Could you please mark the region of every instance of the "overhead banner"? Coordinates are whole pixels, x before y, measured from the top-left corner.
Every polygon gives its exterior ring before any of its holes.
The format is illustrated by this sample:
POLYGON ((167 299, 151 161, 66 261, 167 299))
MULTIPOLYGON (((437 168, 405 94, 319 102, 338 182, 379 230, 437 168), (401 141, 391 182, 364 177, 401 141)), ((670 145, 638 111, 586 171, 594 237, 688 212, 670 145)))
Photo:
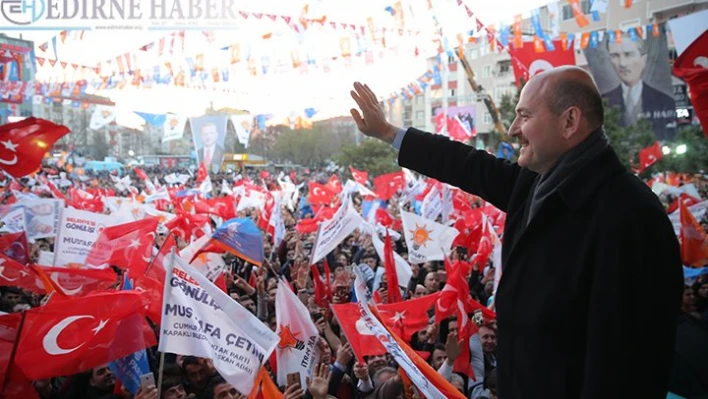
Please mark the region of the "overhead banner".
POLYGON ((96 105, 93 112, 91 116, 89 127, 94 130, 100 129, 106 126, 112 122, 116 120, 115 107, 106 105, 96 105))
POLYGON ((215 368, 232 386, 245 395, 251 392, 261 365, 268 360, 279 341, 279 337, 254 315, 244 308, 180 258, 175 258, 175 265, 169 265, 164 292, 159 344, 159 351, 191 356, 205 357, 213 360, 215 368))
POLYGON ((219 171, 221 167, 225 151, 224 146, 226 132, 227 116, 201 116, 203 117, 189 118, 198 164, 205 163, 208 169, 215 173, 219 171))
POLYGON ((163 131, 164 135, 162 141, 162 142, 166 142, 180 139, 183 137, 185 125, 187 120, 187 117, 174 114, 167 114, 165 120, 163 124, 163 131))
POLYGON ((66 267, 81 268, 84 264, 86 258, 94 243, 103 229, 114 224, 114 218, 111 216, 69 208, 65 208, 62 213, 59 225, 59 229, 54 246, 54 258, 53 265, 57 267, 66 267))
POLYGON ((234 115, 230 117, 230 118, 235 130, 237 137, 238 141, 247 148, 249 143, 251 133, 253 126, 253 116, 249 115, 234 115))
POLYGON ((516 87, 520 89, 522 81, 527 83, 530 78, 540 73, 558 66, 569 65, 576 65, 575 52, 572 43, 564 45, 561 40, 553 41, 554 51, 537 52, 533 42, 523 42, 524 46, 517 48, 510 44, 508 48, 511 58, 511 62, 515 78, 516 87))
POLYGON ((602 95, 608 102, 610 106, 618 108, 622 112, 621 126, 635 125, 639 120, 648 120, 658 141, 672 140, 676 133, 676 113, 666 34, 662 23, 656 32, 648 31, 641 26, 623 31, 619 30, 606 32, 601 39, 591 36, 590 42, 584 52, 596 84, 602 95))

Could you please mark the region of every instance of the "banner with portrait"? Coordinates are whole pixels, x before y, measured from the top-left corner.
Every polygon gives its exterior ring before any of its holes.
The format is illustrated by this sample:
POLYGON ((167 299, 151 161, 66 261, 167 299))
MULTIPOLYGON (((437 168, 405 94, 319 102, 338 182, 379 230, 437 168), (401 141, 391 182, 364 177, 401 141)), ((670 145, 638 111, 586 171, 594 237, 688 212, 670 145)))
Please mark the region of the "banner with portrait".
POLYGON ((205 163, 208 169, 215 173, 220 170, 225 152, 225 147, 224 147, 227 123, 227 116, 216 116, 209 116, 193 117, 189 119, 192 133, 197 161, 198 164, 205 163))
POLYGON ((598 88, 610 106, 618 108, 621 113, 621 126, 632 125, 643 119, 648 121, 657 139, 661 141, 673 139, 676 133, 676 114, 671 77, 671 68, 669 64, 667 37, 662 24, 656 31, 639 27, 622 30, 592 33, 587 47, 584 51, 591 72, 598 88))

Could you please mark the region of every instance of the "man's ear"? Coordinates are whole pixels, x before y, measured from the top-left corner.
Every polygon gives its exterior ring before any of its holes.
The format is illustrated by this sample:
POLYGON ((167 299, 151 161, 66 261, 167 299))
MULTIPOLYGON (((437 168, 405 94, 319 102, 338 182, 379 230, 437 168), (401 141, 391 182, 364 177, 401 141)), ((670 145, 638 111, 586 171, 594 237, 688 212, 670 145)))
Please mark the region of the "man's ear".
POLYGON ((561 115, 562 121, 562 137, 567 140, 573 137, 578 130, 579 130, 582 118, 582 111, 576 106, 571 106, 561 115))

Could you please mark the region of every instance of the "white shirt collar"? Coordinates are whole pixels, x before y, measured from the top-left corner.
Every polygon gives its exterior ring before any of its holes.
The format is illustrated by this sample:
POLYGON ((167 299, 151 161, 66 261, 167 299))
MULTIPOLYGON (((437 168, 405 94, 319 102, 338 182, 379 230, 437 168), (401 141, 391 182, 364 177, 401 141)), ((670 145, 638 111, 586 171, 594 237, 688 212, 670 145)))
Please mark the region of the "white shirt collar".
POLYGON ((626 99, 629 91, 629 96, 630 94, 635 105, 640 99, 643 87, 643 81, 640 80, 637 84, 630 88, 629 86, 622 82, 621 84, 622 90, 623 99, 626 99))

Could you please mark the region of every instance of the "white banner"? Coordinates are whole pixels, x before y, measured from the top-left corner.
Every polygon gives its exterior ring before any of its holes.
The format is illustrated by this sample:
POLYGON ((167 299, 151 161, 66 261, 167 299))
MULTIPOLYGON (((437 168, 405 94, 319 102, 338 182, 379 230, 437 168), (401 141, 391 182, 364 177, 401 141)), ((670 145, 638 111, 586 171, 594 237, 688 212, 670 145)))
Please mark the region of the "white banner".
POLYGON ((430 399, 445 399, 445 397, 426 377, 418 368, 375 316, 374 316, 369 308, 370 305, 375 306, 363 277, 355 267, 356 278, 355 283, 355 290, 358 301, 358 306, 363 324, 367 327, 380 342, 387 351, 407 374, 413 383, 418 389, 423 397, 430 399))
POLYGON ((236 132, 237 137, 238 141, 242 144, 247 148, 249 143, 250 137, 251 132, 253 124, 253 116, 249 115, 232 115, 230 118, 236 132))
POLYGON ((401 218, 406 242, 408 250, 408 261, 413 264, 434 260, 443 260, 445 255, 449 254, 454 238, 460 233, 455 229, 424 218, 415 214, 401 210, 401 218))
POLYGON ((38 263, 36 264, 43 266, 53 266, 54 253, 49 251, 44 251, 40 250, 39 252, 38 263))
POLYGON ((95 241, 103 229, 116 224, 115 219, 111 216, 69 208, 65 208, 62 213, 59 225, 59 229, 54 246, 54 259, 53 264, 58 267, 75 267, 79 268, 83 267, 85 260, 95 241))
POLYGON ((162 142, 165 142, 174 140, 181 139, 184 133, 184 128, 187 120, 187 116, 181 116, 173 114, 167 114, 163 127, 164 136, 163 137, 162 142))
POLYGON ((287 375, 296 372, 300 374, 300 387, 306 387, 306 377, 312 378, 312 374, 315 367, 319 362, 320 354, 317 344, 319 336, 319 332, 312 320, 307 308, 291 290, 284 281, 280 281, 276 293, 275 303, 277 326, 276 334, 280 337, 280 341, 276 348, 276 352, 278 368, 277 381, 280 386, 287 386, 287 375))
POLYGON ((169 266, 164 292, 159 344, 159 351, 192 356, 211 358, 219 374, 242 394, 247 395, 251 392, 258 372, 263 363, 268 360, 279 341, 279 337, 256 317, 181 259, 176 258, 174 264, 169 266))
POLYGON ((424 198, 421 207, 421 214, 423 218, 435 221, 442 211, 443 206, 441 197, 441 193, 440 193, 435 186, 429 192, 424 198))
POLYGON ((94 110, 91 116, 89 127, 94 130, 100 129, 105 126, 112 122, 116 119, 115 107, 106 105, 99 105, 101 104, 95 106, 94 110))
POLYGON ((350 200, 347 198, 339 209, 331 219, 320 224, 316 241, 313 247, 310 264, 314 264, 321 260, 358 227, 365 221, 362 218, 351 205, 350 200))
MULTIPOLYGON (((200 272, 213 282, 225 270, 226 266, 222 256, 217 253, 201 253, 190 265, 200 272)), ((189 262, 197 251, 206 245, 212 235, 204 235, 179 252, 179 256, 187 262, 189 262)))
MULTIPOLYGON (((410 266, 399 254, 394 251, 394 258, 399 286, 406 288, 412 276, 412 270, 410 266)), ((380 259, 385 259, 383 250, 384 244, 379 238, 375 228, 370 224, 366 223, 361 227, 370 233, 372 238, 372 243, 380 259)))
POLYGON ((441 209, 442 214, 443 218, 443 223, 447 223, 451 221, 450 217, 454 211, 453 200, 453 191, 451 187, 447 184, 443 184, 442 200, 441 209))
POLYGON ((11 210, 3 216, 1 220, 4 224, 0 231, 10 233, 16 233, 26 231, 26 224, 24 208, 23 206, 14 206, 11 210))

